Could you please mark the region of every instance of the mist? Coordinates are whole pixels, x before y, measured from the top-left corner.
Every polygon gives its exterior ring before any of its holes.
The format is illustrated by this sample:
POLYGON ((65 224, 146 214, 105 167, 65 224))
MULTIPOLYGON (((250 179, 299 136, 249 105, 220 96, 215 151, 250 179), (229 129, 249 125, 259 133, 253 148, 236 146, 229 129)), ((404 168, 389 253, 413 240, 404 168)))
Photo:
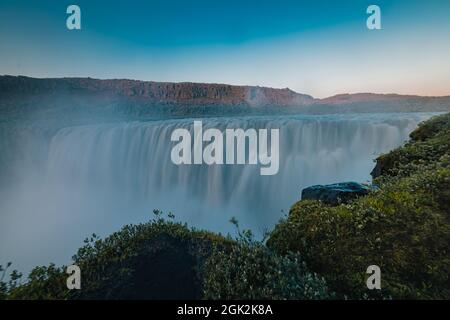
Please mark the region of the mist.
POLYGON ((257 165, 176 165, 171 162, 170 153, 174 143, 170 139, 171 134, 177 127, 192 131, 193 119, 138 120, 119 118, 102 121, 56 127, 50 122, 36 121, 31 124, 4 123, 0 125, 2 160, 0 191, 0 252, 1 264, 11 260, 15 268, 27 273, 35 265, 68 264, 85 238, 94 233, 105 237, 126 224, 146 222, 152 219, 152 209, 175 213, 176 220, 186 222, 189 226, 224 233, 235 233, 230 219, 235 216, 243 228, 251 228, 258 238, 288 212, 290 206, 299 199, 302 188, 312 185, 347 181, 370 182, 370 172, 374 165, 373 158, 403 144, 412 130, 421 122, 433 115, 423 113, 405 114, 377 114, 310 116, 302 115, 235 117, 226 117, 202 119, 205 128, 216 128, 224 132, 228 128, 280 129, 280 166, 278 174, 271 176, 261 176, 257 165))

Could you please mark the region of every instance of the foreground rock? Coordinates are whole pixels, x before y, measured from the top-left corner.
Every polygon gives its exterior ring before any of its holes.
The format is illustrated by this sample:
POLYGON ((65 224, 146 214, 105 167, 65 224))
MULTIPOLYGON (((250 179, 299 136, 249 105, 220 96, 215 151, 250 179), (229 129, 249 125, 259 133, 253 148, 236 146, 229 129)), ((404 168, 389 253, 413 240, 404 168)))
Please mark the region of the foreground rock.
POLYGON ((341 203, 346 203, 360 196, 366 195, 371 189, 367 186, 359 183, 353 182, 344 182, 340 183, 333 184, 327 185, 316 185, 303 189, 301 196, 302 200, 318 200, 331 205, 337 205, 341 203))

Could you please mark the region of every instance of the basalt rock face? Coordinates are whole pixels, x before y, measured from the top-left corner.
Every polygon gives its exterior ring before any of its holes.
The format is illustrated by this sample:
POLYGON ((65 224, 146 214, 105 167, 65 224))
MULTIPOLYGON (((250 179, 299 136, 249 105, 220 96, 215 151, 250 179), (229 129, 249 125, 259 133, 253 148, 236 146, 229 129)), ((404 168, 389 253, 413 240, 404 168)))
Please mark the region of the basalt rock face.
POLYGON ((125 97, 144 100, 147 102, 158 103, 193 104, 206 105, 220 104, 225 105, 244 105, 257 107, 269 105, 274 106, 295 106, 311 104, 314 100, 311 96, 297 93, 289 89, 280 89, 252 86, 238 86, 222 84, 191 83, 187 82, 179 83, 158 82, 115 79, 111 80, 102 80, 86 78, 39 79, 24 77, 2 76, 0 80, 0 97, 19 95, 46 94, 54 94, 59 92, 74 93, 107 94, 113 96, 125 97))
POLYGON ((407 96, 403 95, 362 93, 354 94, 343 94, 323 99, 316 99, 308 95, 295 92, 287 88, 282 89, 254 86, 240 86, 224 84, 193 83, 189 82, 175 83, 129 80, 123 79, 103 80, 88 78, 54 78, 40 79, 21 76, 0 76, 0 115, 32 115, 34 120, 38 112, 46 118, 51 114, 65 115, 70 112, 104 115, 140 115, 193 116, 217 115, 292 113, 317 114, 392 112, 421 112, 450 111, 450 96, 436 97, 407 96))
POLYGON ((326 185, 317 185, 306 188, 302 190, 302 194, 301 196, 302 200, 318 200, 331 205, 337 205, 341 203, 346 203, 360 196, 366 195, 370 190, 370 188, 364 185, 354 182, 344 182, 340 183, 326 185))

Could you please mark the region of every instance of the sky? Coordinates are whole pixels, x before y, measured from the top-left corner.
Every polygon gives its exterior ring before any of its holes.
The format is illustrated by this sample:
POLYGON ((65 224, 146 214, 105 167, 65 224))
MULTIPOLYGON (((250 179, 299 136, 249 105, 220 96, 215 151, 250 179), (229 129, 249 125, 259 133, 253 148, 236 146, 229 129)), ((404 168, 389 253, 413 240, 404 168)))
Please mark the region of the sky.
POLYGON ((123 0, 107 1, 85 0, 0 0, 0 74, 21 75, 36 77, 65 77, 122 78, 157 81, 225 83, 240 85, 257 85, 290 89, 322 98, 336 94, 363 92, 432 95, 450 95, 450 0, 383 0, 379 1, 353 0, 340 1, 296 0, 123 0), (66 26, 66 8, 73 3, 81 8, 81 30, 68 30, 66 26), (366 26, 367 6, 377 4, 381 10, 382 30, 369 30, 366 26))

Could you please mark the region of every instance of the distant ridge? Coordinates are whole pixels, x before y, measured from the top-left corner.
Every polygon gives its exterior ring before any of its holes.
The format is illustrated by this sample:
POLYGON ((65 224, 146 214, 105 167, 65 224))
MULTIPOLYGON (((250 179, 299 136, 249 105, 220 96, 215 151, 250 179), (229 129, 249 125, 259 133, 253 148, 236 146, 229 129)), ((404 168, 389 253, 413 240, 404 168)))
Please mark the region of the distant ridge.
POLYGON ((351 94, 340 94, 322 99, 316 99, 309 95, 298 93, 287 88, 279 89, 256 86, 241 86, 233 85, 183 82, 179 83, 145 81, 121 79, 102 80, 89 78, 34 78, 23 76, 6 76, 0 76, 0 111, 19 112, 26 110, 48 108, 55 109, 62 105, 66 107, 88 108, 87 104, 96 105, 98 101, 105 106, 110 106, 112 102, 119 104, 138 104, 142 114, 144 108, 161 108, 168 105, 174 108, 200 108, 204 106, 211 106, 222 109, 228 106, 253 109, 264 108, 285 108, 307 113, 338 113, 361 112, 421 112, 450 111, 450 96, 434 97, 429 97, 410 95, 361 93, 351 94))
POLYGON ((389 94, 363 93, 357 93, 351 94, 347 93, 345 94, 339 94, 329 97, 323 99, 319 99, 315 102, 318 102, 328 104, 335 104, 354 103, 374 101, 374 100, 379 101, 413 99, 431 100, 436 99, 450 99, 450 96, 430 96, 408 95, 403 95, 391 93, 389 94))
POLYGON ((198 104, 246 105, 254 107, 267 105, 276 106, 298 106, 311 104, 315 100, 311 96, 297 93, 289 89, 278 89, 255 86, 240 86, 224 84, 214 84, 183 82, 179 83, 145 81, 121 79, 103 80, 88 78, 56 78, 40 79, 21 76, 0 76, 0 95, 39 93, 53 93, 59 90, 66 91, 79 91, 103 93, 143 99, 152 102, 163 103, 198 104))

